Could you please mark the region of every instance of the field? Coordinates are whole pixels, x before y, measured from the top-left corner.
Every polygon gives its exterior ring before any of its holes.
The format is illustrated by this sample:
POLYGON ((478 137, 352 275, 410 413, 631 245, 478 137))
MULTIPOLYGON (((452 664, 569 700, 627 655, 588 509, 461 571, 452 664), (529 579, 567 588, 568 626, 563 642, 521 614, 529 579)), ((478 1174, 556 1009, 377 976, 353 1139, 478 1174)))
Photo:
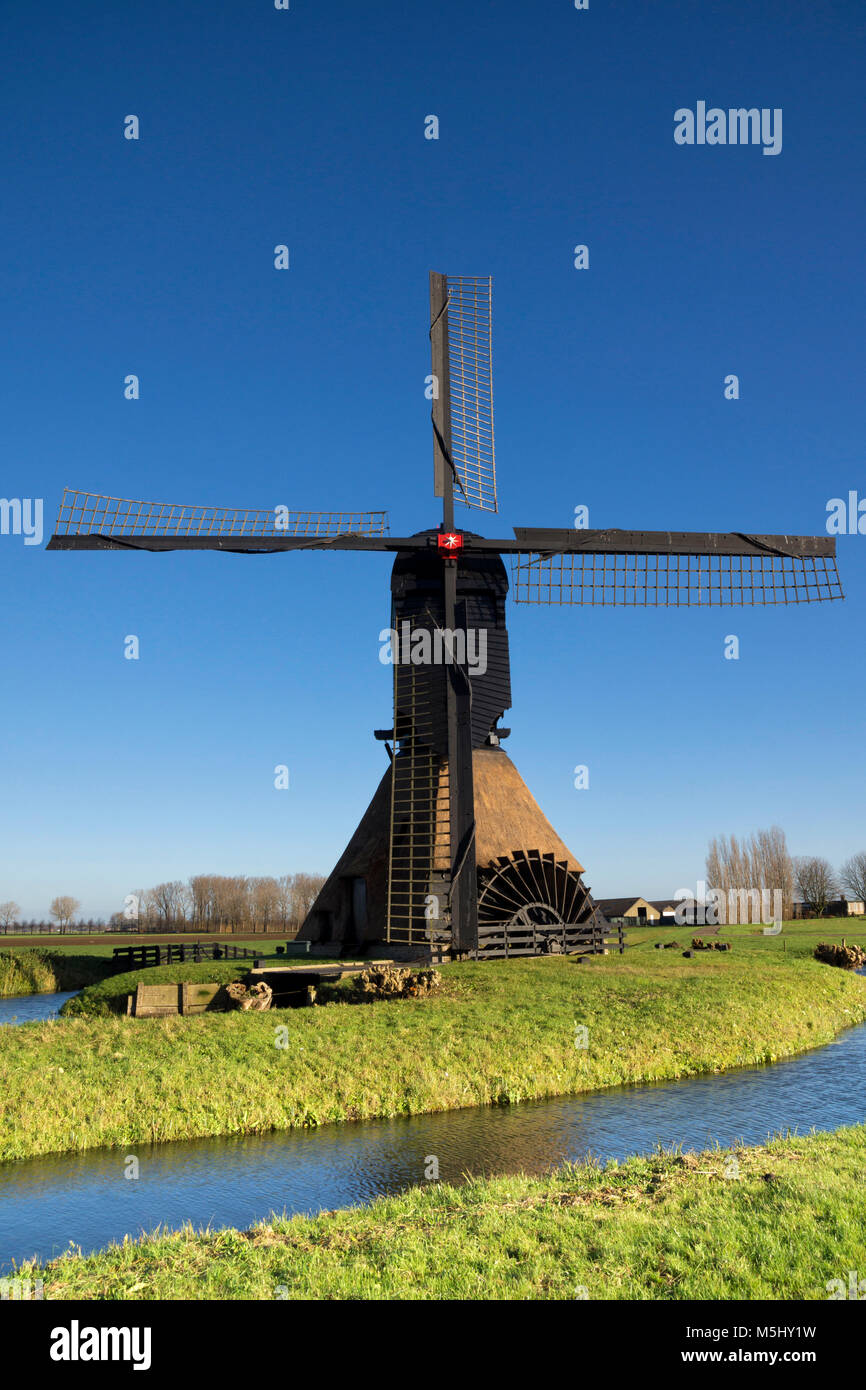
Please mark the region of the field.
POLYGON ((722 926, 717 937, 709 927, 660 927, 634 928, 627 930, 628 947, 653 948, 656 942, 676 941, 683 949, 689 945, 693 936, 708 942, 715 940, 730 941, 738 953, 744 949, 767 954, 810 956, 820 941, 840 942, 844 936, 849 944, 856 943, 866 946, 866 920, 862 917, 848 917, 786 922, 778 935, 763 935, 763 928, 750 925, 722 926))
POLYGON ((228 1230, 154 1235, 85 1257, 68 1256, 40 1268, 26 1265, 21 1274, 44 1279, 46 1299, 271 1299, 344 1300, 405 1299, 824 1300, 849 1288, 849 1272, 866 1270, 866 1190, 861 1179, 866 1158, 866 1126, 779 1140, 757 1148, 634 1158, 620 1165, 564 1167, 544 1180, 516 1177, 473 1180, 457 1188, 433 1183, 360 1207, 309 1218, 274 1219, 247 1232, 228 1230))
POLYGON ((444 966, 442 996, 369 1005, 341 1004, 264 1014, 207 1014, 189 1019, 71 1018, 1 1030, 0 1055, 6 1083, 0 1096, 0 1158, 11 1159, 55 1151, 243 1133, 522 1100, 654 1080, 664 1080, 775 1060, 830 1040, 841 1029, 866 1017, 866 979, 812 961, 805 933, 785 951, 777 938, 736 938, 735 950, 684 959, 680 951, 656 951, 648 938, 626 953, 587 960, 554 957, 444 966), (288 1046, 276 1046, 280 1028, 288 1046))

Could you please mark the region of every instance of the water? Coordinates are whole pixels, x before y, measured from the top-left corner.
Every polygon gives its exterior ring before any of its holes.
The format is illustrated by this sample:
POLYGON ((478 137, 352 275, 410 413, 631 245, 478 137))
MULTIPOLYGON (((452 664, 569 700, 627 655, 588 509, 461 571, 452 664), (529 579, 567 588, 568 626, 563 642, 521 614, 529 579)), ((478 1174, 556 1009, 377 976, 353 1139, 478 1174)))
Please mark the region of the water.
POLYGON ((504 1107, 483 1107, 406 1119, 347 1123, 239 1139, 219 1139, 57 1155, 0 1166, 0 1270, 34 1253, 44 1260, 63 1252, 71 1242, 89 1251, 163 1225, 232 1226, 244 1229, 273 1212, 304 1213, 354 1205, 423 1182, 426 1156, 437 1156, 441 1181, 457 1181, 467 1173, 543 1172, 563 1162, 593 1155, 604 1160, 679 1144, 686 1148, 763 1142, 769 1134, 786 1130, 830 1129, 866 1120, 866 1024, 861 1024, 827 1046, 777 1064, 677 1082, 639 1086, 504 1107), (124 1178, 127 1154, 139 1159, 140 1177, 124 1178))
POLYGON ((21 1024, 55 1017, 64 1003, 80 991, 39 993, 30 995, 9 997, 0 999, 0 1025, 21 1024))

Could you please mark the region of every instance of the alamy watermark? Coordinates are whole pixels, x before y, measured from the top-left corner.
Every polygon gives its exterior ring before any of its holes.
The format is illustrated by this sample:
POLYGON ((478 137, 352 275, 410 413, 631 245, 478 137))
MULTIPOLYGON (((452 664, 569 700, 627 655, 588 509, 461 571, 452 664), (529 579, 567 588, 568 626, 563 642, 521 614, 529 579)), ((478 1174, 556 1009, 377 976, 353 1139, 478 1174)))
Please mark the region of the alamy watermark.
POLYGON ((827 517, 826 522, 827 533, 831 535, 866 535, 866 498, 860 498, 856 490, 849 490, 847 498, 830 498, 826 504, 827 517))
POLYGON ((28 1277, 13 1276, 15 1277, 0 1277, 0 1301, 20 1301, 43 1300, 44 1296, 44 1283, 41 1278, 32 1280, 28 1277))
POLYGON ((444 629, 413 628, 409 620, 402 620, 399 631, 394 628, 382 629, 379 634, 379 660, 382 664, 413 665, 457 665, 467 668, 470 676, 484 675, 487 669, 487 629, 444 629))
POLYGON ((782 923, 782 893, 780 889, 735 887, 728 890, 708 888, 704 881, 698 881, 696 893, 689 889, 677 889, 674 895, 676 901, 675 918, 676 925, 708 925, 761 924, 779 930, 782 923))
POLYGON ((866 1300, 866 1279, 859 1278, 858 1271, 848 1271, 848 1277, 847 1282, 841 1278, 830 1279, 825 1285, 829 1300, 843 1300, 847 1299, 862 1301, 866 1300))
POLYGON ((678 108, 674 114, 674 141, 680 145, 733 145, 762 144, 764 155, 778 155, 782 149, 782 108, 708 108, 705 101, 698 100, 694 112, 689 108, 678 108))
POLYGON ((5 536, 9 535, 24 536, 24 545, 41 545, 43 538, 43 498, 0 498, 0 534, 5 536))
POLYGON ((150 1369, 152 1356, 152 1331, 151 1327, 129 1326, 81 1326, 77 1319, 72 1319, 69 1326, 59 1326, 52 1329, 49 1355, 52 1361, 92 1361, 131 1362, 134 1371, 150 1369))

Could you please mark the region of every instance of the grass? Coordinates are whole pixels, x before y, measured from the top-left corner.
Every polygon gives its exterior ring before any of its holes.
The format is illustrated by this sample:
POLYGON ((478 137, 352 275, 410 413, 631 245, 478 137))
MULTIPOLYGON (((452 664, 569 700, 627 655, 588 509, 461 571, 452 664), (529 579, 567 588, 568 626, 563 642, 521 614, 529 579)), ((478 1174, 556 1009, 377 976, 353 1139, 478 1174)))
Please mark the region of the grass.
POLYGON ((104 958, 90 954, 58 953, 51 951, 29 949, 14 951, 0 950, 0 997, 8 997, 79 989, 102 979, 108 966, 104 958))
POLYGON ((73 1018, 1 1030, 0 1057, 5 1082, 0 1097, 0 1160, 16 1159, 50 1152, 211 1136, 256 1133, 296 1126, 518 1101, 632 1083, 671 1079, 775 1060, 830 1040, 839 1030, 866 1017, 866 979, 813 961, 802 954, 763 950, 700 955, 692 960, 648 947, 587 961, 554 957, 445 966, 442 995, 359 1007, 345 1004, 261 1014, 239 1012, 139 1021, 119 1017, 73 1018), (576 1025, 588 1029, 588 1047, 576 1046, 576 1025), (278 1047, 279 1029, 285 1029, 287 1047, 278 1047))
POLYGON ((72 1253, 44 1266, 24 1265, 21 1275, 43 1279, 45 1298, 121 1300, 280 1299, 335 1300, 408 1299, 825 1300, 837 1279, 848 1289, 849 1271, 866 1271, 866 1188, 861 1181, 866 1155, 866 1126, 772 1141, 765 1146, 694 1154, 659 1154, 605 1167, 575 1164, 540 1180, 522 1176, 470 1181, 459 1187, 430 1184, 359 1207, 311 1218, 274 1218, 249 1230, 158 1233, 84 1257, 72 1253))

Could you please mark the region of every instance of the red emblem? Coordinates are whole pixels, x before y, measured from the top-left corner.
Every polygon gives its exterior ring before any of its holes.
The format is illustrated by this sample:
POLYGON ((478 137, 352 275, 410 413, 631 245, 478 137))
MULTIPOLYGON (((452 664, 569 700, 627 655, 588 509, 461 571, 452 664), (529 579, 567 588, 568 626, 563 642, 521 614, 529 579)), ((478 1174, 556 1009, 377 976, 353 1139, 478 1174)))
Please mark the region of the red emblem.
POLYGON ((462 534, 453 532, 443 532, 438 534, 438 548, 442 551, 457 551, 463 549, 463 538, 462 534))

